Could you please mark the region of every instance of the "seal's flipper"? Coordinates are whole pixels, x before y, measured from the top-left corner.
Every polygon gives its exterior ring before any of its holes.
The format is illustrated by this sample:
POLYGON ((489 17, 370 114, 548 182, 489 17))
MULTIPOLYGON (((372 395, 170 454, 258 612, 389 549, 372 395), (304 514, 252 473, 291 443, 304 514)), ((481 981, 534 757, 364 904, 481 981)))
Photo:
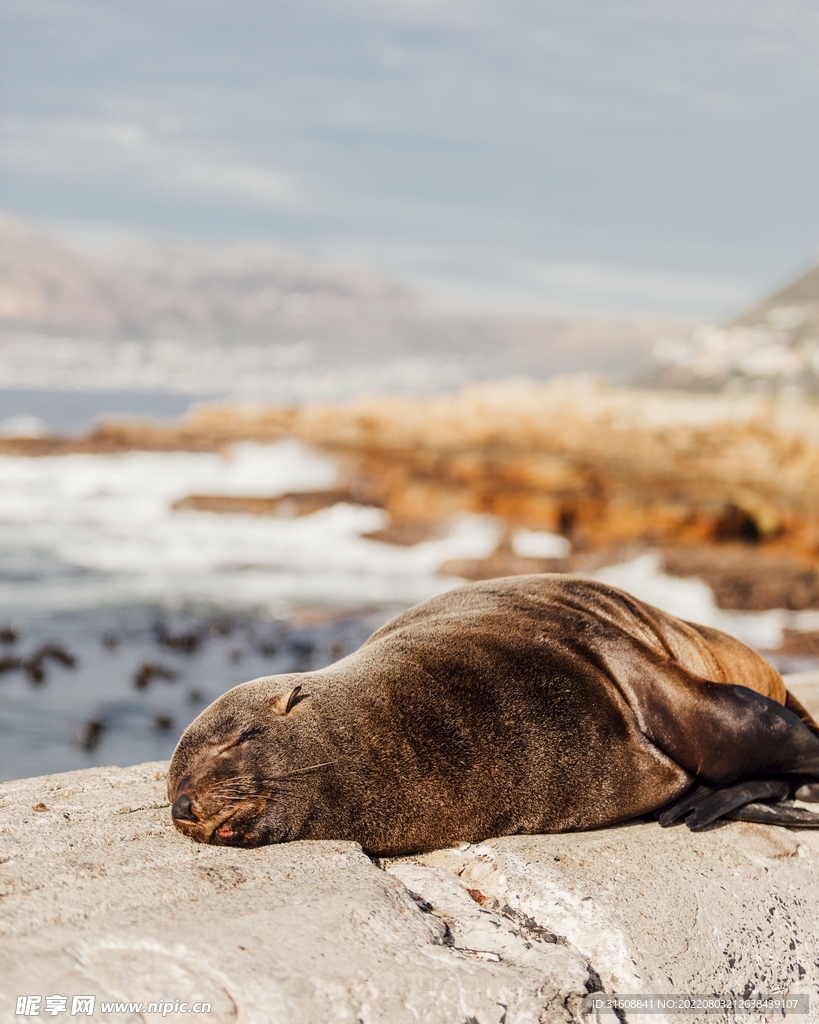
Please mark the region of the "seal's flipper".
POLYGON ((667 827, 684 818, 703 803, 714 791, 713 787, 700 784, 687 792, 683 797, 661 809, 657 814, 657 819, 661 827, 667 827))
POLYGON ((727 785, 743 779, 798 774, 819 778, 819 737, 795 713, 776 701, 744 686, 710 681, 690 673, 678 665, 657 659, 655 672, 649 677, 631 675, 624 690, 631 701, 642 730, 656 746, 703 783, 714 785, 727 785))
POLYGON ((700 831, 716 820, 749 803, 764 800, 781 800, 789 796, 790 788, 786 781, 774 779, 762 779, 749 781, 717 790, 707 797, 686 819, 687 827, 693 831, 700 831))
POLYGON ((660 827, 668 827, 684 818, 689 828, 698 831, 722 817, 739 815, 733 813, 749 803, 764 800, 781 800, 789 796, 790 788, 786 780, 756 780, 717 789, 703 784, 697 785, 681 798, 661 810, 657 817, 660 827))
POLYGON ((727 816, 733 819, 752 822, 806 828, 819 828, 819 814, 789 803, 766 804, 753 802, 730 812, 727 816))

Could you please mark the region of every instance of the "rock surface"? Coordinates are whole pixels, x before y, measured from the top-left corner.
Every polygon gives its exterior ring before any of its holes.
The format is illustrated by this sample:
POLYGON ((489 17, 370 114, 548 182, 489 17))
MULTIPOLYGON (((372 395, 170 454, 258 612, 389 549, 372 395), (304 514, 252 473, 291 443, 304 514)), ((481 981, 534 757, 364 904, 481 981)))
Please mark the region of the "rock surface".
POLYGON ((172 827, 165 794, 164 762, 126 768, 98 768, 0 785, 0 1021, 12 1021, 19 995, 96 995, 94 1019, 139 1021, 162 1015, 125 1008, 102 1013, 101 1001, 203 1000, 213 1004, 207 1021, 289 1022, 293 1024, 439 1022, 443 1024, 503 1024, 580 1020, 587 991, 683 993, 808 992, 819 1009, 819 834, 734 822, 698 834, 645 822, 589 833, 507 838, 375 864, 352 843, 316 842, 248 850, 199 846, 181 837, 172 827))

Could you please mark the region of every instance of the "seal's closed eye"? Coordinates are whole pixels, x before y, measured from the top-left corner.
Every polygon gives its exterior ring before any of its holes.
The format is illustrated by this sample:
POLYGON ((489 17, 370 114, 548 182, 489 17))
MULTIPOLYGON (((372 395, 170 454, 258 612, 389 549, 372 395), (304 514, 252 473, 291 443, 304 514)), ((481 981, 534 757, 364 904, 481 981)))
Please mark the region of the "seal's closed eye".
POLYGON ((265 730, 262 726, 254 726, 243 731, 233 745, 239 745, 257 736, 264 734, 265 730))

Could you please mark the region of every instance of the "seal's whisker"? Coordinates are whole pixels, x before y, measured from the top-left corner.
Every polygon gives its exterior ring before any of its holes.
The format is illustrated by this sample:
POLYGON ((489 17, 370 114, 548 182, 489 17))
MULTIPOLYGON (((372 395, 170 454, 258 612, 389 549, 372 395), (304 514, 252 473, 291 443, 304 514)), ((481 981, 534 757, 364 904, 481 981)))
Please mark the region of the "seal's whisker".
POLYGON ((245 793, 248 788, 257 789, 264 788, 287 782, 324 767, 332 766, 336 761, 329 761, 306 766, 277 776, 236 778, 229 779, 217 786, 212 788, 209 792, 214 795, 234 793, 245 793))
POLYGON ((336 761, 330 761, 311 765, 288 772, 282 775, 268 777, 263 780, 265 782, 269 781, 274 782, 286 780, 294 776, 301 775, 325 767, 334 765, 336 761))
POLYGON ((230 802, 238 802, 260 798, 266 799, 276 795, 282 792, 271 788, 261 790, 257 788, 244 791, 235 791, 209 790, 204 796, 230 802))
POLYGON ((283 792, 275 788, 292 781, 299 781, 305 775, 324 767, 332 766, 336 762, 332 761, 306 766, 278 776, 272 776, 260 778, 235 779, 227 780, 222 784, 213 788, 209 792, 214 796, 228 798, 232 795, 251 798, 251 789, 259 797, 266 793, 283 792))
POLYGON ((233 794, 238 795, 242 795, 262 789, 268 789, 272 787, 272 784, 268 784, 263 781, 255 780, 243 786, 237 786, 213 787, 208 792, 213 795, 228 795, 233 794))
POLYGON ((292 781, 300 781, 301 777, 311 772, 336 763, 334 762, 325 762, 298 769, 280 776, 273 776, 268 778, 228 781, 209 790, 207 795, 213 798, 234 802, 258 798, 270 798, 284 793, 286 785, 292 781))

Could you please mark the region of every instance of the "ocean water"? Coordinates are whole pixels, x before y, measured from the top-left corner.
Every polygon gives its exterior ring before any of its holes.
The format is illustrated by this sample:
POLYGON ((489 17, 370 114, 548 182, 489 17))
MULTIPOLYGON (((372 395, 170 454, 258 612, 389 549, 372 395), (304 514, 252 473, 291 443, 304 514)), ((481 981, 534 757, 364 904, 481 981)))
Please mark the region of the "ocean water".
POLYGON ((273 445, 239 444, 226 454, 133 452, 119 455, 73 455, 41 458, 0 457, 0 614, 15 615, 23 611, 105 606, 113 603, 158 602, 171 607, 198 600, 228 607, 262 607, 272 614, 285 614, 294 607, 313 605, 342 609, 375 604, 405 606, 446 588, 437 571, 446 559, 484 557, 493 551, 502 529, 491 517, 465 516, 453 520, 447 536, 407 548, 379 543, 363 536, 384 527, 389 519, 381 509, 339 503, 308 516, 289 518, 174 510, 174 502, 191 494, 274 497, 287 492, 326 489, 336 482, 336 465, 292 440, 273 445))
POLYGON ((104 764, 128 765, 146 760, 169 758, 184 727, 208 704, 233 685, 264 675, 321 668, 357 648, 390 614, 384 609, 284 620, 256 612, 199 608, 172 611, 163 605, 125 604, 18 617, 4 633, 20 631, 21 635, 0 645, 0 665, 20 661, 22 666, 0 673, 0 781, 104 764), (64 664, 53 654, 37 659, 43 651, 54 651, 74 664, 64 664))
POLYGON ((81 390, 60 390, 16 388, 0 388, 0 436, 34 436, 45 433, 72 436, 90 432, 100 420, 110 417, 129 417, 154 420, 176 419, 182 417, 194 402, 224 398, 223 392, 205 392, 196 394, 141 390, 88 390, 87 385, 81 390))
POLYGON ((305 517, 287 518, 174 510, 174 502, 191 494, 265 496, 331 487, 338 477, 334 463, 293 441, 270 445, 240 444, 227 453, 135 453, 34 458, 0 457, 0 780, 102 763, 125 764, 170 755, 180 733, 204 705, 235 684, 264 674, 320 667, 355 649, 374 629, 399 610, 459 583, 438 573, 447 558, 483 558, 494 550, 503 528, 493 518, 477 516, 454 518, 445 537, 406 548, 379 543, 364 536, 387 525, 383 510, 340 503, 305 517), (196 638, 180 645, 172 639, 180 635, 196 638))
MULTIPOLYGON (((170 755, 181 731, 204 706, 234 684, 262 675, 321 667, 354 650, 377 627, 400 610, 463 582, 440 572, 446 560, 489 557, 503 534, 504 525, 493 517, 469 515, 452 518, 444 536, 408 547, 385 544, 366 536, 389 523, 384 510, 342 503, 299 518, 215 513, 174 508, 174 503, 188 495, 277 496, 287 492, 332 488, 338 479, 334 462, 293 440, 271 445, 241 444, 224 453, 133 453, 32 458, 0 456, 0 780, 100 764, 127 764, 170 755)), ((819 629, 819 612, 744 613, 720 611, 704 582, 666 577, 654 555, 598 571, 597 577, 682 617, 722 628, 758 648, 775 649, 785 628, 819 629)), ((523 552, 565 552, 565 540, 522 530, 512 543, 523 552)), ((793 663, 781 667, 795 670, 814 666, 793 663)))

